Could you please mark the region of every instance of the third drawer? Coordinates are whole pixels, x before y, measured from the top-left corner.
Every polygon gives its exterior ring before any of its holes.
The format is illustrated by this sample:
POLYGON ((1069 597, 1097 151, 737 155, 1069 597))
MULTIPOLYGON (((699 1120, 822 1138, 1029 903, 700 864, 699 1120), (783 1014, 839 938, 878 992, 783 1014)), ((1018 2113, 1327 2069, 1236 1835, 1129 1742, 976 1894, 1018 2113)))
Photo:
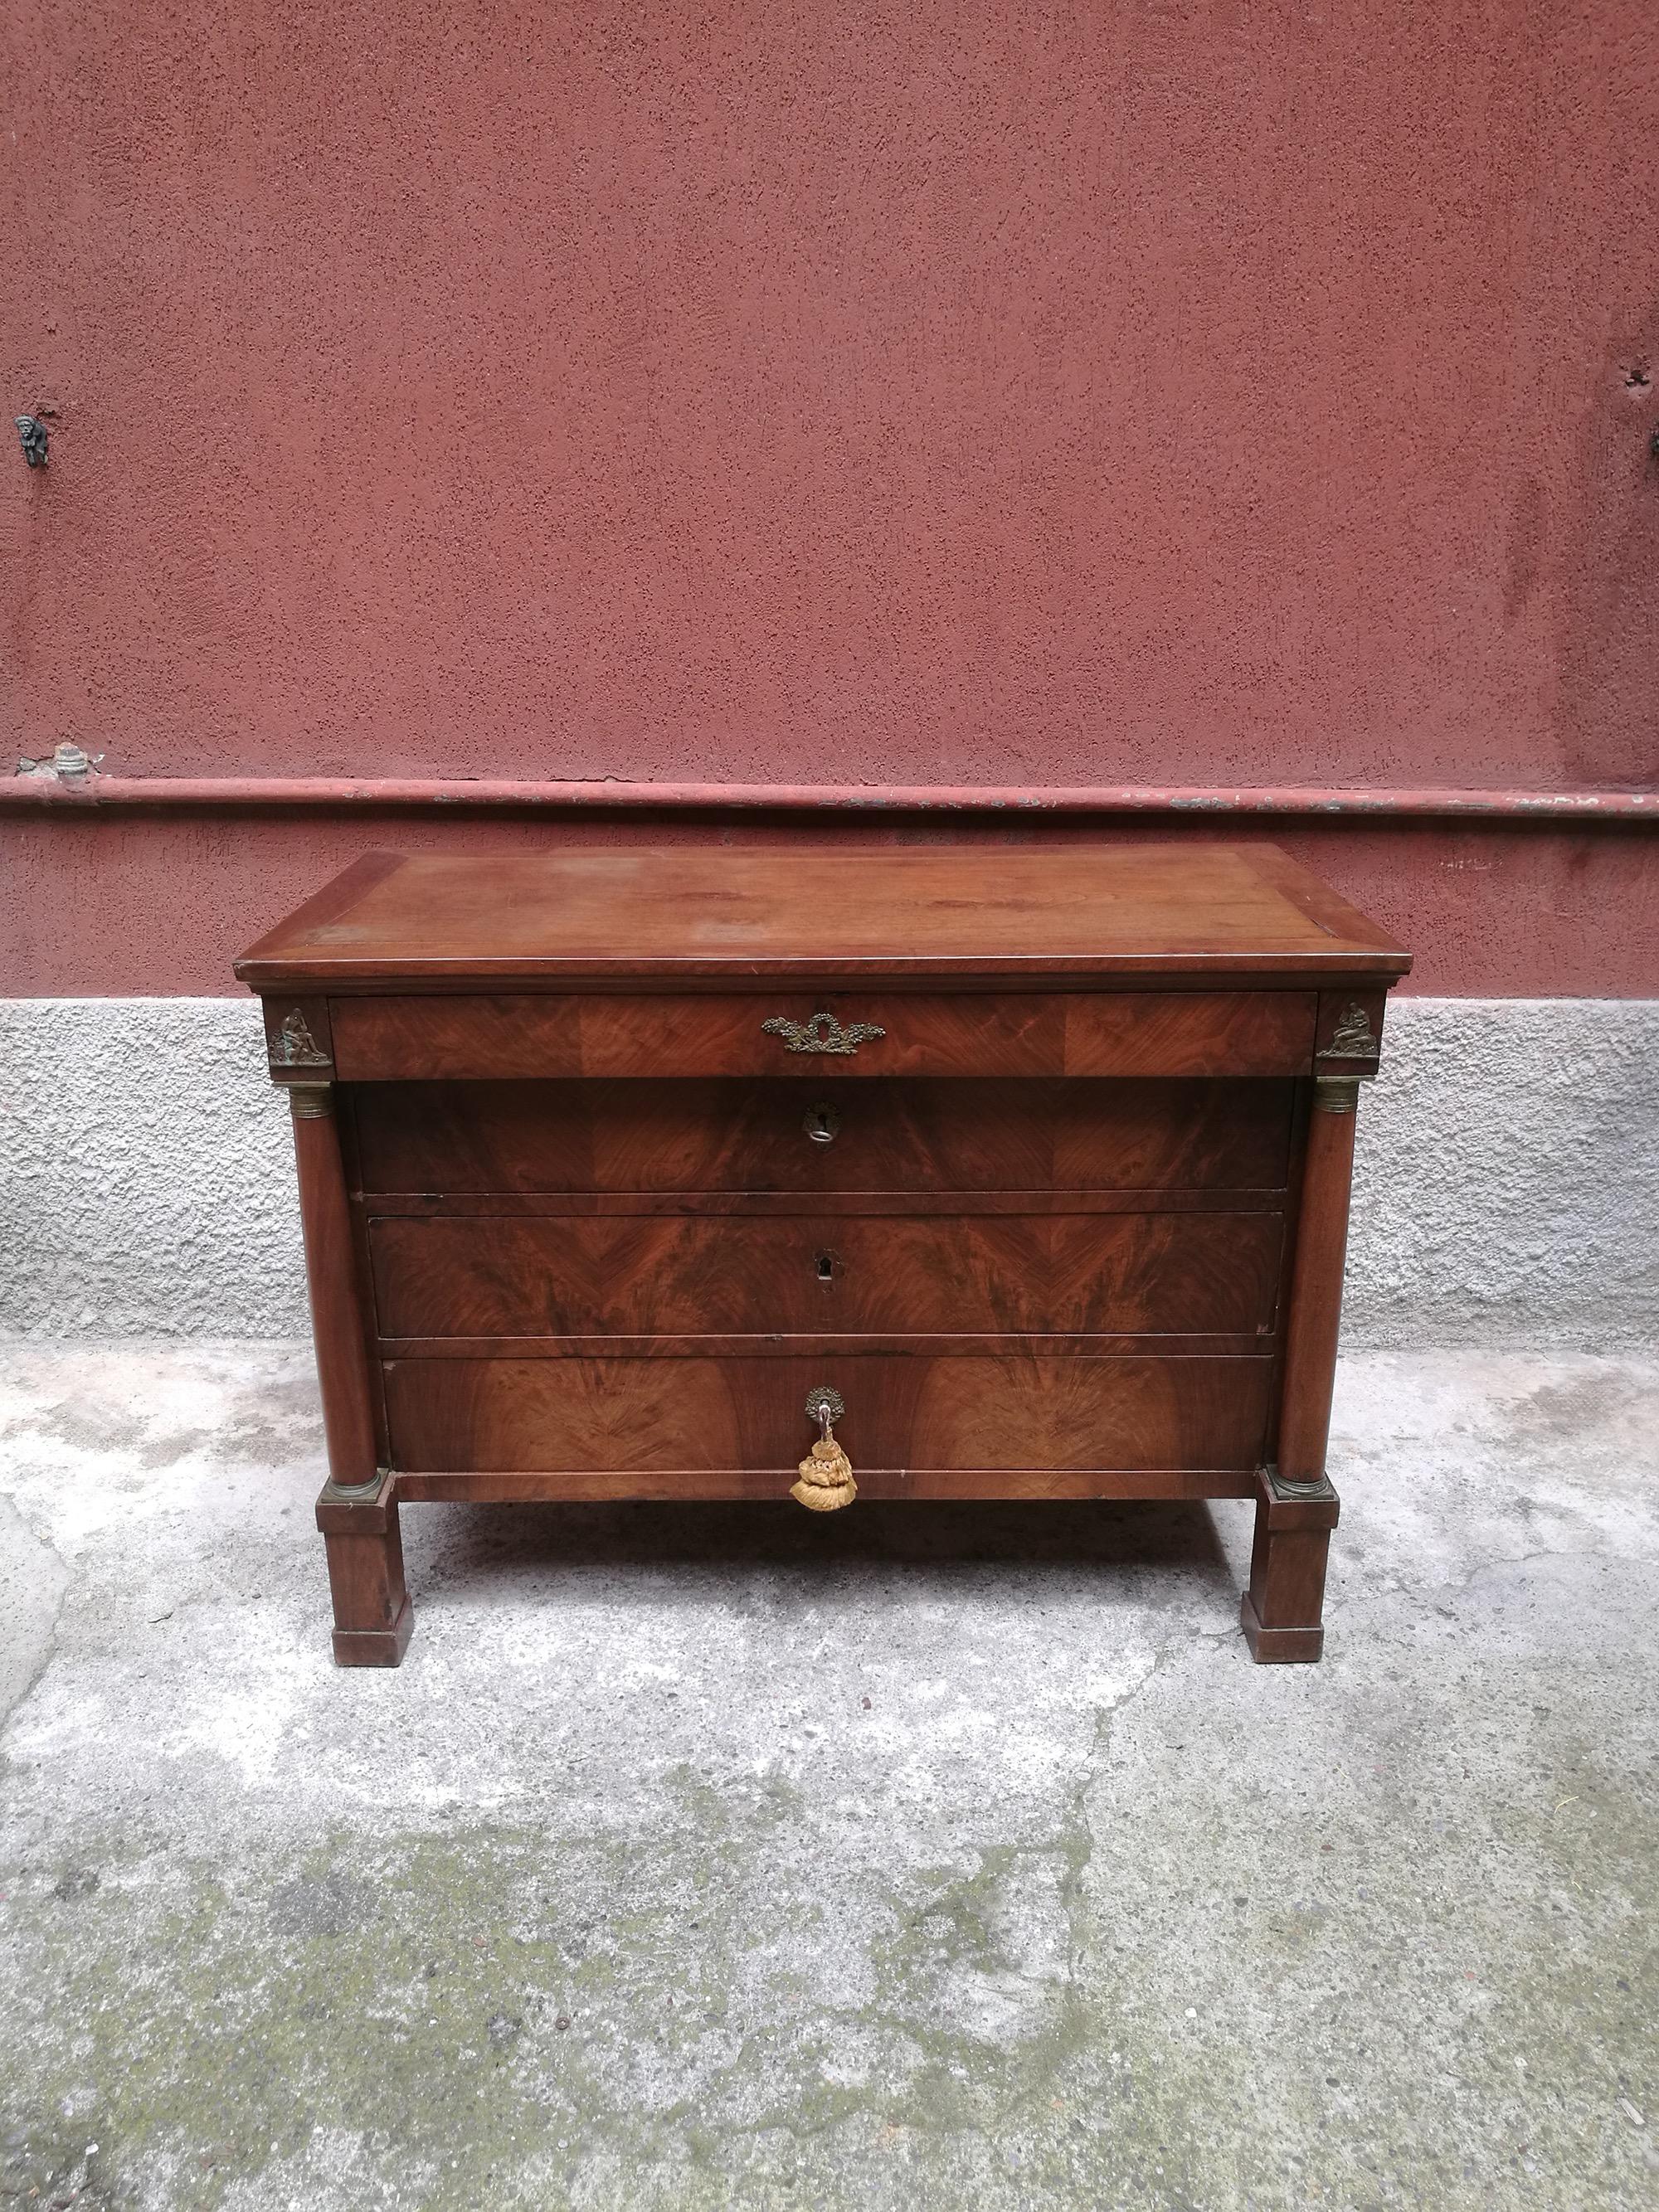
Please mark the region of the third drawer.
POLYGON ((1274 1328, 1284 1246, 1284 1216, 1265 1210, 1206 1212, 703 1218, 675 1216, 380 1217, 370 1219, 369 1243, 379 1332, 383 1339, 1083 1334, 1268 1336, 1274 1328))

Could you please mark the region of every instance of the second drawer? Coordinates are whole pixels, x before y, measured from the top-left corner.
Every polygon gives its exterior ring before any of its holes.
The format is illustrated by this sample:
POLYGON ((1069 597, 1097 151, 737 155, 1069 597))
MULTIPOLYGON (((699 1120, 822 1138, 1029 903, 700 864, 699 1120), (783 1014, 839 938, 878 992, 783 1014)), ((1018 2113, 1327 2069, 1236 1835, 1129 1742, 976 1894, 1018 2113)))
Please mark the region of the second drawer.
POLYGON ((899 1334, 1268 1334, 1273 1330, 1283 1247, 1283 1216, 1265 1211, 1201 1213, 973 1216, 374 1218, 368 1229, 378 1327, 383 1339, 899 1334))
POLYGON ((513 1194, 745 1191, 817 1193, 913 1191, 1282 1190, 1288 1179, 1293 1086, 1288 1080, 912 1079, 854 1082, 822 1072, 799 1079, 373 1084, 351 1088, 362 1188, 370 1193, 513 1194))

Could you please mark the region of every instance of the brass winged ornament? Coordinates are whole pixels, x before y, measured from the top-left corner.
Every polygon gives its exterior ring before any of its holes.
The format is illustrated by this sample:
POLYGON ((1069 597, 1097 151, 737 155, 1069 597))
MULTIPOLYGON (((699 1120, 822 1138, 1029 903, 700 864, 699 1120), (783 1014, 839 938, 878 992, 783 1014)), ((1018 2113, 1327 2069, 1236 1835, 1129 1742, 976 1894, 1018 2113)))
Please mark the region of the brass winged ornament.
POLYGON ((852 1057, 861 1042, 882 1039, 887 1033, 882 1025, 857 1022, 843 1025, 831 1013, 822 1012, 813 1014, 806 1023, 796 1023, 780 1016, 767 1019, 761 1025, 763 1033, 782 1037, 787 1050, 794 1053, 852 1057))

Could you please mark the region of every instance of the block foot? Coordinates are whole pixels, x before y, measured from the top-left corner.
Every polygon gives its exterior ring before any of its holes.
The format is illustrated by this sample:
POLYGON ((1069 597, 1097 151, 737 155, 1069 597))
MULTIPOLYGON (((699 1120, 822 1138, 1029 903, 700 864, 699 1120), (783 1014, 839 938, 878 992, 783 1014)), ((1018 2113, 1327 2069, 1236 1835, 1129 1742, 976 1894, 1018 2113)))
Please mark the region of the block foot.
POLYGON ((412 1628, 412 1607, 405 1588, 394 1476, 386 1473, 373 1494, 342 1498, 334 1484, 326 1486, 318 1502, 317 1518, 325 1537, 334 1612, 333 1654, 337 1665, 394 1667, 402 1660, 412 1628))
POLYGON ((1256 1663, 1312 1663, 1321 1660, 1325 1634, 1322 1626, 1263 1627, 1249 1591, 1243 1595, 1240 1610, 1241 1626, 1252 1657, 1256 1663))
POLYGON ((400 1663, 412 1633, 413 1606, 405 1594, 397 1617, 389 1628, 355 1629, 336 1628, 331 1634, 334 1662, 340 1667, 396 1667, 400 1663))

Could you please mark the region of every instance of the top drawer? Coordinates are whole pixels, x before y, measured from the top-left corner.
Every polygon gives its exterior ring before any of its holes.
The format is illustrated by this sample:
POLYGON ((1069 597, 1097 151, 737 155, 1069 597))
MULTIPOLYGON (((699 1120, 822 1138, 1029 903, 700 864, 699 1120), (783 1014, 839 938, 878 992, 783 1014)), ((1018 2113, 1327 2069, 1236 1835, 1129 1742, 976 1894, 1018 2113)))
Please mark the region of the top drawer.
POLYGON ((335 1070, 343 1081, 811 1074, 815 1069, 842 1076, 1290 1077, 1310 1072, 1317 1001, 1314 993, 1037 993, 933 995, 837 992, 817 996, 770 992, 744 996, 492 995, 337 998, 330 1002, 335 1070))

